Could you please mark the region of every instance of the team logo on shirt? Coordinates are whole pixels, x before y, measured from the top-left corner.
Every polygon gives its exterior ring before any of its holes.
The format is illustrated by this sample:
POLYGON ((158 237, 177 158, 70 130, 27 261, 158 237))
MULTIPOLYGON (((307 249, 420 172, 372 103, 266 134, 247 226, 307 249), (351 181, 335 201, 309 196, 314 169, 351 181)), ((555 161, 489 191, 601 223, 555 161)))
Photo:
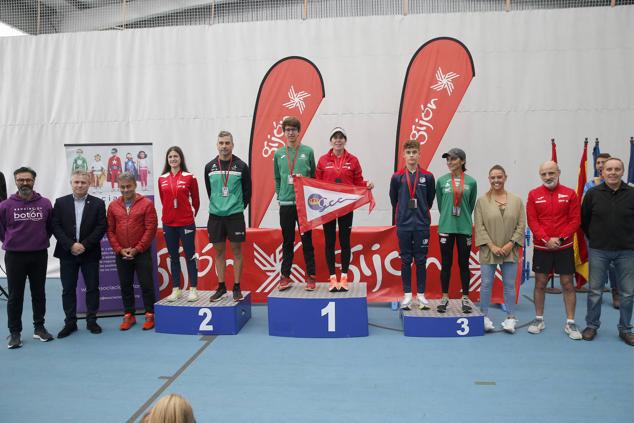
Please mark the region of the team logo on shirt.
POLYGON ((22 208, 17 208, 13 210, 13 215, 14 221, 39 221, 43 220, 44 216, 42 207, 20 207, 22 208))

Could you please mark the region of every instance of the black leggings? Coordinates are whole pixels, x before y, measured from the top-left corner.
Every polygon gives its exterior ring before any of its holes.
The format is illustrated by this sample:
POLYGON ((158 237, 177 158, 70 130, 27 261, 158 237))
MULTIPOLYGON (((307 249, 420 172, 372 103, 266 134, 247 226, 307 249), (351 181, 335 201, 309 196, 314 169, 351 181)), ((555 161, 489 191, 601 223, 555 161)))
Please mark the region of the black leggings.
POLYGON ((449 290, 451 271, 453 260, 454 243, 456 244, 458 252, 458 263, 460 272, 461 286, 463 295, 469 295, 470 274, 469 267, 469 260, 472 242, 472 237, 462 234, 439 234, 442 267, 441 265, 441 284, 443 294, 447 294, 449 290))
POLYGON ((339 232, 339 241, 341 249, 341 270, 342 274, 347 273, 349 266, 351 255, 351 250, 350 239, 353 217, 353 212, 349 213, 331 221, 323 224, 324 235, 325 239, 325 254, 330 275, 335 275, 335 253, 336 231, 337 222, 338 220, 339 232))

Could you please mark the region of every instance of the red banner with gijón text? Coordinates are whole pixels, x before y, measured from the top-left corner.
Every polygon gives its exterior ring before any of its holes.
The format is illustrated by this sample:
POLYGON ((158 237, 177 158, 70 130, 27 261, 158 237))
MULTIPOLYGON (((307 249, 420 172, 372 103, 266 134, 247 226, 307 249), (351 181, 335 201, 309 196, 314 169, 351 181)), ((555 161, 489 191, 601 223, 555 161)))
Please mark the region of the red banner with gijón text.
POLYGON ((274 195, 275 189, 272 160, 276 151, 285 145, 282 121, 287 116, 296 116, 301 122, 300 140, 308 127, 325 95, 323 80, 317 67, 306 58, 293 56, 284 58, 273 65, 266 74, 260 86, 254 112, 250 141, 249 158, 253 192, 257 194, 253 196, 249 208, 249 227, 259 227, 274 195))
POLYGON ((469 51, 460 41, 447 37, 440 37, 429 41, 419 48, 410 61, 405 78, 401 100, 396 140, 395 161, 394 171, 403 167, 402 146, 407 140, 417 140, 420 144, 420 165, 427 169, 471 81, 475 75, 473 60, 469 51))
MULTIPOLYGON (((395 226, 382 227, 354 227, 351 236, 351 259, 348 275, 351 283, 367 282, 368 302, 388 302, 401 300, 403 294, 400 273, 401 265, 395 226)), ((265 302, 267 297, 279 285, 282 256, 282 237, 280 229, 263 229, 249 228, 242 248, 243 267, 240 285, 243 290, 252 292, 254 302, 265 302)), ((206 228, 198 228, 196 236, 196 251, 198 255, 198 289, 203 290, 215 290, 218 285, 213 244, 209 243, 206 228)), ((436 226, 432 226, 426 266, 427 270, 426 298, 441 298, 440 272, 440 250, 436 226)), ((159 272, 159 286, 161 298, 166 297, 171 291, 170 261, 161 228, 157 237, 159 272)), ((323 229, 319 228, 312 230, 318 281, 327 281, 329 276, 325 258, 323 229)), ((471 251, 469 260, 470 278, 470 299, 478 301, 481 282, 480 267, 476 248, 471 251)), ((290 278, 296 283, 303 283, 305 278, 305 268, 299 233, 296 233, 294 248, 295 253, 290 278)), ((457 260, 454 260, 451 277, 449 293, 452 298, 460 298, 461 290, 457 260)), ((500 272, 496 271, 491 302, 503 303, 503 291, 500 272)), ((228 245, 226 249, 227 266, 225 279, 230 290, 234 280, 232 254, 228 245)), ((181 278, 183 290, 188 287, 189 278, 185 271, 181 278)), ((521 275, 521 262, 519 262, 516 283, 517 294, 521 275)), ((336 250, 336 267, 340 269, 340 250, 336 250)), ((181 255, 181 269, 186 270, 185 257, 181 255)))

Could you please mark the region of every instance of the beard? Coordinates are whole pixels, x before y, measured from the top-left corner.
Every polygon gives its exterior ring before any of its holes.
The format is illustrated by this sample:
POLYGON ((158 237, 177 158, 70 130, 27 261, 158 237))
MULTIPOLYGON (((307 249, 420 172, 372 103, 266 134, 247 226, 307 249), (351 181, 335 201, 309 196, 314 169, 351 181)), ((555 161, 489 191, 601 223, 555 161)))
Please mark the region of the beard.
POLYGON ((555 179, 549 182, 543 182, 543 185, 549 189, 551 189, 551 190, 555 188, 559 182, 558 178, 555 179))
POLYGON ((21 186, 18 190, 19 193, 23 196, 28 196, 32 194, 33 190, 33 188, 29 186, 21 186))

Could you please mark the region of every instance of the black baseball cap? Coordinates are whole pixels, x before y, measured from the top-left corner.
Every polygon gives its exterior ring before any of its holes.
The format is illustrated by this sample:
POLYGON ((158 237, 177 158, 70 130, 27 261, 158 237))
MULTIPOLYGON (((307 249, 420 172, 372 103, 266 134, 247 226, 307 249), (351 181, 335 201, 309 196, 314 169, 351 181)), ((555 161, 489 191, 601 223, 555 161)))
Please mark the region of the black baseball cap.
POLYGON ((466 154, 462 149, 458 148, 453 148, 448 151, 442 155, 442 159, 449 157, 457 157, 464 161, 466 161, 466 154))

